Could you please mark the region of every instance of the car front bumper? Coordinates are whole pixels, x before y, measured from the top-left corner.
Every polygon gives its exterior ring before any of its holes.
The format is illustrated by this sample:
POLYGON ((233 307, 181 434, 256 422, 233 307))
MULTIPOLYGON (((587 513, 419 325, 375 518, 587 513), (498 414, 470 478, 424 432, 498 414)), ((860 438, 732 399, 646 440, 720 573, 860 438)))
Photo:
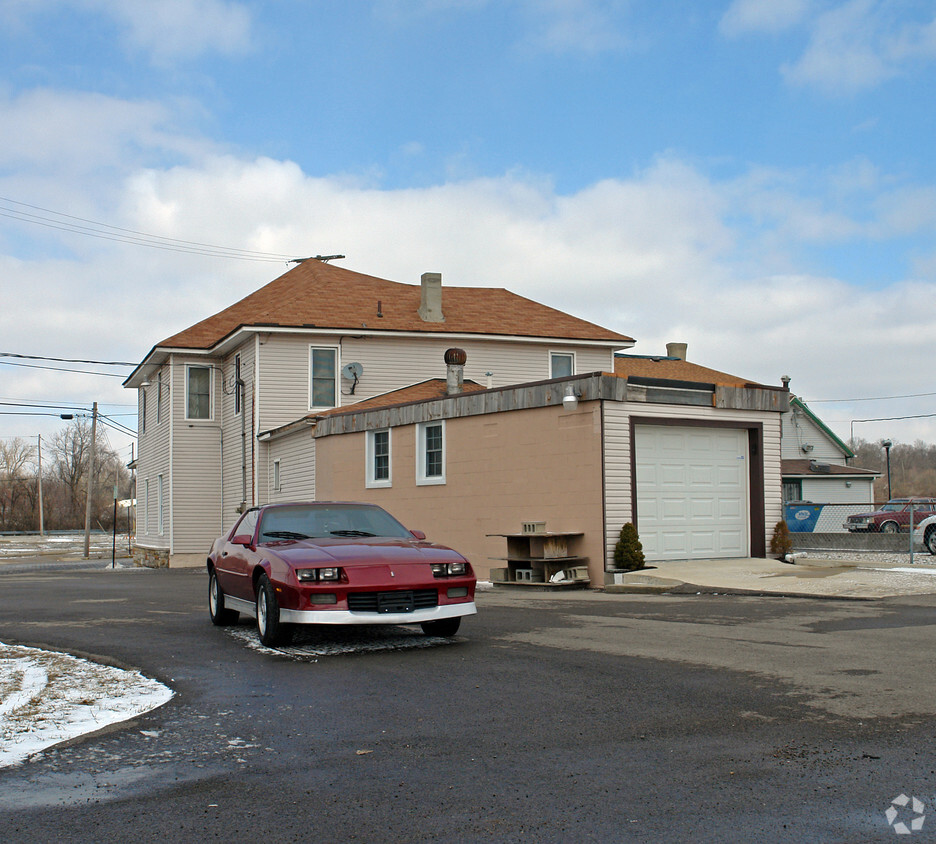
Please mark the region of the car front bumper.
POLYGON ((280 620, 285 623, 294 624, 382 625, 414 624, 477 614, 474 601, 461 603, 440 605, 429 609, 417 609, 411 612, 354 612, 346 610, 302 610, 280 609, 280 620))

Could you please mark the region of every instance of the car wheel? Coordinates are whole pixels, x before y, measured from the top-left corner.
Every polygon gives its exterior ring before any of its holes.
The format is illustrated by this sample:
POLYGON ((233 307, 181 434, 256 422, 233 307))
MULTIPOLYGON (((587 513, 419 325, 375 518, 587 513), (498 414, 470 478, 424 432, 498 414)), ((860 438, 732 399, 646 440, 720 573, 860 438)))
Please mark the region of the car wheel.
POLYGON ((936 527, 931 527, 927 529, 925 536, 924 544, 931 555, 936 555, 936 527))
POLYGON ((256 600, 256 608, 257 628, 260 642, 267 647, 275 647, 288 644, 292 638, 292 628, 280 621, 280 613, 275 591, 268 577, 264 574, 259 579, 256 600))
POLYGON ((456 634, 460 625, 461 617, 456 617, 420 623, 424 634, 430 636, 450 637, 456 634))
POLYGON ((234 624, 239 620, 239 612, 227 609, 224 604, 224 594, 221 588, 215 571, 212 569, 209 575, 209 593, 208 598, 210 618, 213 624, 217 626, 226 626, 234 624))
POLYGON ((896 533, 899 531, 899 527, 897 523, 892 521, 888 521, 881 524, 880 531, 884 533, 896 533))

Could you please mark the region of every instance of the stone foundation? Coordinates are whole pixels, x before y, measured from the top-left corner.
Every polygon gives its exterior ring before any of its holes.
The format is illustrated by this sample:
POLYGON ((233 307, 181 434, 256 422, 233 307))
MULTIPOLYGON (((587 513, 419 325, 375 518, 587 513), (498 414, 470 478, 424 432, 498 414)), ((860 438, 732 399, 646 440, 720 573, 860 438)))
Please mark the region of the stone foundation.
POLYGON ((169 553, 168 549, 157 549, 145 548, 138 546, 134 546, 132 555, 134 563, 137 567, 162 568, 169 568, 169 553))

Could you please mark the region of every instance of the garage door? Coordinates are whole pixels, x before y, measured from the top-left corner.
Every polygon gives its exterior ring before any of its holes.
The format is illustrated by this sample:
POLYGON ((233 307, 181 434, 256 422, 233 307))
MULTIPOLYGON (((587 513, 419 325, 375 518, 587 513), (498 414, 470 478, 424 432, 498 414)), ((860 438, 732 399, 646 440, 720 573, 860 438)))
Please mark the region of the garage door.
POLYGON ((637 425, 635 431, 636 482, 638 530, 647 560, 698 559, 748 556, 748 434, 743 429, 637 425))

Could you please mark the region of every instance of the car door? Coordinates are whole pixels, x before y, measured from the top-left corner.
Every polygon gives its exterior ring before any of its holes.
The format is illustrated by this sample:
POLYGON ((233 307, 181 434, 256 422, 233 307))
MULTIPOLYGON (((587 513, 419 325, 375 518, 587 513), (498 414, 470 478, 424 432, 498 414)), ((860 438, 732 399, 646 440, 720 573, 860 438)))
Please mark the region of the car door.
POLYGON ((252 602, 254 598, 251 580, 254 552, 246 545, 231 541, 236 538, 250 537, 251 545, 256 541, 256 531, 259 518, 259 509, 253 509, 247 511, 232 531, 223 545, 215 566, 221 588, 226 594, 252 602))

